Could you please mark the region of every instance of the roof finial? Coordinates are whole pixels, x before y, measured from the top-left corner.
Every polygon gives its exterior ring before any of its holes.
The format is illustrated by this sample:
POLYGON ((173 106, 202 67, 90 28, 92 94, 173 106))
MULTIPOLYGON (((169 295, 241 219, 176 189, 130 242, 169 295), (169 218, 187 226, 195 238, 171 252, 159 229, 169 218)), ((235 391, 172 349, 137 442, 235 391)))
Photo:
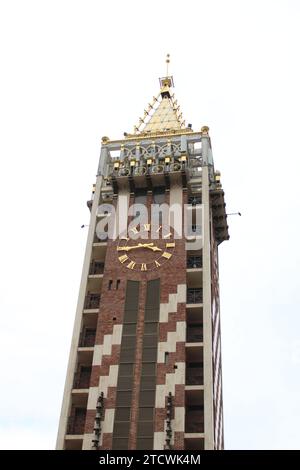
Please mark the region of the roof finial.
POLYGON ((166 59, 166 77, 170 76, 168 74, 169 68, 170 58, 170 54, 167 54, 166 59))

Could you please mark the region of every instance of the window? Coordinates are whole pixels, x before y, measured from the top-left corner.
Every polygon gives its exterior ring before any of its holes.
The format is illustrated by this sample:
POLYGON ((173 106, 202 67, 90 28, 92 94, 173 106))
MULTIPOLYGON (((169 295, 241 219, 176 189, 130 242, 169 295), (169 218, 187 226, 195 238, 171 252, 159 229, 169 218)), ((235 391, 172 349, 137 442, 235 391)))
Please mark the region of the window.
POLYGON ((146 363, 142 364, 142 375, 145 376, 156 376, 156 362, 152 362, 154 363, 146 363))
POLYGON ((119 376, 132 376, 133 374, 133 364, 120 364, 119 369, 119 376))
POLYGON ((112 449, 115 450, 127 450, 128 448, 128 437, 124 438, 113 438, 113 442, 112 449))
POLYGON ((123 335, 136 335, 136 323, 128 323, 123 325, 123 335))
POLYGON ((153 414, 154 408, 152 407, 145 407, 143 408, 139 408, 139 421, 152 421, 153 419, 153 414))
POLYGON ((124 437, 124 438, 128 436, 128 422, 126 421, 115 421, 114 426, 114 431, 118 437, 124 437))
POLYGON ((116 283, 116 290, 118 290, 120 285, 121 280, 120 282, 119 278, 116 283))
POLYGON ((140 437, 152 437, 154 432, 154 428, 153 421, 139 421, 138 424, 137 435, 140 437))
POLYGON ((124 321, 124 323, 135 323, 137 320, 138 307, 139 297, 139 282, 135 281, 128 281, 127 284, 125 304, 124 321))
POLYGON ((155 347, 157 344, 157 336, 156 334, 154 335, 144 335, 143 342, 143 346, 146 348, 151 347, 155 347))
POLYGON ((141 377, 140 388, 142 390, 154 390, 156 386, 156 377, 154 376, 143 376, 141 377))
POLYGON ((136 337, 132 335, 130 336, 126 336, 126 339, 125 337, 123 342, 122 340, 121 351, 128 349, 136 348, 135 347, 136 343, 136 337))
POLYGON ((113 282, 112 280, 109 280, 108 286, 108 290, 111 290, 113 282))
POLYGON ((133 349, 125 349, 121 351, 120 360, 120 362, 129 363, 133 363, 135 359, 135 348, 133 349))
POLYGON ((150 348, 143 348, 143 352, 142 359, 143 362, 152 362, 157 360, 157 344, 156 347, 150 348))
POLYGON ((151 323, 145 323, 144 329, 144 333, 145 335, 150 334, 157 334, 158 327, 157 322, 153 322, 151 323))
MULTIPOLYGON (((112 449, 123 450, 128 449, 128 438, 130 426, 131 405, 132 397, 133 375, 135 359, 136 341, 136 328, 139 300, 139 282, 135 281, 127 281, 126 294, 122 335, 119 370, 117 388, 115 418, 113 432, 112 449)), ((117 280, 116 285, 117 290, 121 280, 117 280)))
MULTIPOLYGON (((159 310, 158 308, 154 308, 148 307, 150 308, 146 308, 145 313, 145 322, 158 322, 159 318, 159 310)), ((155 294, 158 295, 158 294, 159 293, 155 294)))
POLYGON ((132 376, 126 376, 122 377, 119 377, 118 382, 118 389, 121 390, 131 390, 132 388, 132 376))
POLYGON ((137 450, 149 450, 153 449, 153 437, 151 438, 138 438, 137 441, 137 450))
POLYGON ((167 365, 169 362, 169 352, 165 352, 164 359, 164 363, 167 365))
POLYGON ((130 416, 131 408, 127 407, 128 408, 123 407, 121 408, 117 408, 115 412, 115 420, 118 421, 128 421, 130 420, 130 416))
POLYGON ((152 391, 142 391, 144 392, 140 394, 140 406, 141 408, 146 407, 154 407, 155 405, 155 390, 150 390, 152 391))
POLYGON ((130 391, 119 391, 118 390, 116 403, 117 407, 130 407, 131 403, 132 392, 130 391))

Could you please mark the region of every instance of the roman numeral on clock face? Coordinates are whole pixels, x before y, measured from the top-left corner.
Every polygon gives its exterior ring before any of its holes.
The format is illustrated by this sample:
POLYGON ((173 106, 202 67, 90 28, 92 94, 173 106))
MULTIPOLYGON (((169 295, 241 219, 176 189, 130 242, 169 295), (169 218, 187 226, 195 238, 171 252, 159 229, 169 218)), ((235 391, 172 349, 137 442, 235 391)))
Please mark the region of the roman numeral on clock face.
POLYGON ((123 255, 118 258, 121 263, 123 263, 127 261, 129 259, 127 255, 125 254, 123 255))
POLYGON ((162 257, 167 258, 165 259, 170 259, 172 255, 171 253, 165 252, 162 254, 162 257))
POLYGON ((174 248, 175 246, 175 242, 171 242, 173 243, 166 243, 166 248, 174 248))
POLYGON ((128 268, 133 270, 136 264, 134 261, 130 261, 131 262, 127 265, 127 269, 128 268))
POLYGON ((146 263, 142 263, 141 267, 141 271, 147 271, 147 264, 146 263))
POLYGON ((129 230, 132 231, 135 235, 139 233, 136 227, 134 227, 129 230))

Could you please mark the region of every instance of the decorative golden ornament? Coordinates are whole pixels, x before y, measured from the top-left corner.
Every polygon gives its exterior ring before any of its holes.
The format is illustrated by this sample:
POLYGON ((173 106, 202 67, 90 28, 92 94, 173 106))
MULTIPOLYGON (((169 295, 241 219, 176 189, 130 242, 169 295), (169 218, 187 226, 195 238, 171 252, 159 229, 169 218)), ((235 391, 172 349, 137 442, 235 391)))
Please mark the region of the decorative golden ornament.
POLYGON ((201 129, 201 133, 204 135, 208 135, 209 129, 209 127, 207 126, 203 126, 201 129))

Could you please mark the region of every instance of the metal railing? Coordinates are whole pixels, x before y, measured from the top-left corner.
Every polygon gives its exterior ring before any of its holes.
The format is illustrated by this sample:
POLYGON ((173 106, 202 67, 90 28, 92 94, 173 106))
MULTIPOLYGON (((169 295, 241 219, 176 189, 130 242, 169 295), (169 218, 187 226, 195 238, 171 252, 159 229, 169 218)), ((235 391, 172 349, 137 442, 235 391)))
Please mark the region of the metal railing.
POLYGON ((191 412, 187 412, 186 414, 185 423, 185 432, 188 433, 203 433, 204 431, 204 416, 203 412, 195 411, 191 412))
POLYGON ((196 326, 188 325, 187 329, 186 340, 188 342, 194 343, 195 342, 202 342, 203 340, 203 327, 201 326, 196 326))
POLYGON ((203 289, 201 288, 188 288, 187 291, 187 303, 189 304, 202 303, 203 301, 203 289))
POLYGON ((89 274, 92 275, 103 274, 104 270, 104 262, 101 261, 93 260, 90 265, 90 269, 89 274))
POLYGON ((202 268, 202 257, 200 256, 189 256, 187 259, 187 268, 202 268))
POLYGON ((83 332, 81 333, 79 342, 79 346, 82 347, 90 347, 94 346, 95 342, 96 333, 96 329, 94 328, 85 328, 83 332))
POLYGON ((186 385, 203 385, 203 368, 187 368, 186 371, 186 385))
POLYGON ((150 165, 147 165, 145 161, 143 164, 137 165, 130 165, 129 163, 125 163, 118 167, 114 167, 114 165, 110 165, 109 171, 109 175, 116 177, 130 177, 139 176, 160 174, 176 172, 184 171, 187 167, 186 162, 182 161, 174 161, 174 160, 167 163, 163 162, 154 162, 150 165))
POLYGON ((67 434, 80 435, 84 433, 85 420, 86 414, 86 410, 84 409, 80 410, 79 414, 78 412, 74 415, 70 416, 68 420, 67 430, 67 434))
POLYGON ((89 388, 91 374, 92 368, 87 366, 86 367, 82 367, 79 371, 75 373, 73 385, 74 390, 75 389, 82 389, 89 388))
POLYGON ((95 309, 99 308, 100 301, 101 297, 100 294, 96 293, 88 293, 86 297, 85 302, 84 308, 87 309, 95 309))

